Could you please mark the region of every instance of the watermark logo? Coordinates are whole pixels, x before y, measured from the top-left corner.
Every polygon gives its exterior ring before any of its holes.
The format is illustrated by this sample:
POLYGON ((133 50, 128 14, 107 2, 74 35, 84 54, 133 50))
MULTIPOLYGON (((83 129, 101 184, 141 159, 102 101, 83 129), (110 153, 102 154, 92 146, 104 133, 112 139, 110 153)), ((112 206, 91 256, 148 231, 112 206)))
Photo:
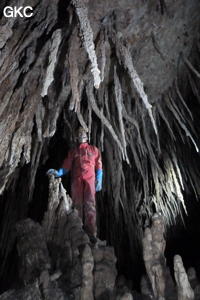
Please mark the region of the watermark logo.
POLYGON ((7 18, 14 18, 18 17, 25 18, 29 18, 33 16, 33 8, 31 6, 27 6, 23 7, 23 6, 18 7, 16 6, 12 7, 10 6, 6 6, 3 11, 4 16, 7 18))

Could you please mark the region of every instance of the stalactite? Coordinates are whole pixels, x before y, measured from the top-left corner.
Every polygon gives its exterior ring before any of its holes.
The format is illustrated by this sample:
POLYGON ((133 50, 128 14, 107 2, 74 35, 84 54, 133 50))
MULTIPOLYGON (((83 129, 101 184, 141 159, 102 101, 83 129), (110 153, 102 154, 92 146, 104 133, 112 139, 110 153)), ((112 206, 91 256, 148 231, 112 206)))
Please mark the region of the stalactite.
POLYGON ((185 100, 184 100, 180 90, 178 86, 178 83, 176 79, 175 81, 175 89, 178 96, 181 101, 181 103, 182 103, 189 114, 192 120, 193 120, 193 117, 191 112, 185 102, 185 100))
POLYGON ((80 124, 86 131, 87 132, 88 132, 88 128, 86 123, 81 112, 80 102, 79 104, 78 102, 77 112, 76 110, 78 121, 79 119, 80 124))
POLYGON ((106 100, 104 100, 105 104, 105 109, 107 116, 108 120, 110 121, 111 118, 110 113, 108 101, 108 91, 106 88, 105 93, 104 99, 106 100))
POLYGON ((169 156, 168 158, 166 154, 164 157, 164 167, 165 171, 163 175, 162 171, 161 171, 157 173, 157 183, 155 187, 156 191, 154 202, 155 206, 156 206, 158 211, 162 211, 163 216, 165 216, 165 219, 167 223, 173 224, 174 221, 177 214, 183 215, 181 211, 183 207, 186 210, 182 192, 180 182, 182 180, 181 176, 179 181, 175 174, 175 168, 178 169, 178 165, 174 166, 173 162, 169 156), (177 201, 182 204, 182 206, 178 205, 177 201))
POLYGON ((82 33, 83 43, 87 53, 92 66, 91 71, 93 75, 94 81, 94 87, 98 89, 100 85, 101 80, 100 75, 100 71, 98 67, 96 54, 95 52, 95 48, 93 40, 93 33, 88 17, 88 13, 86 5, 84 1, 76 0, 72 0, 72 4, 75 6, 76 12, 78 16, 80 24, 80 28, 82 33))
MULTIPOLYGON (((101 83, 102 81, 103 83, 106 72, 106 69, 108 69, 107 63, 108 61, 108 40, 107 34, 105 29, 103 28, 102 30, 101 28, 96 38, 96 54, 98 58, 98 62, 100 67, 100 71, 101 83)), ((100 90, 101 92, 101 89, 100 90)))
POLYGON ((120 141, 118 137, 113 129, 112 125, 109 122, 106 118, 101 112, 98 107, 95 101, 95 100, 92 89, 91 85, 90 85, 86 88, 88 99, 90 102, 92 108, 95 113, 100 119, 102 122, 107 128, 110 132, 113 138, 119 147, 119 148, 121 151, 123 157, 125 157, 124 154, 123 148, 120 141))
POLYGON ((191 88, 194 95, 197 99, 200 103, 200 95, 199 91, 198 86, 195 82, 195 81, 189 73, 188 76, 188 77, 191 88))
POLYGON ((88 103, 88 139, 90 143, 91 138, 92 126, 92 109, 90 103, 88 103))
POLYGON ((146 126, 144 118, 142 120, 142 124, 143 136, 146 146, 148 150, 148 153, 150 157, 151 163, 152 161, 154 165, 155 165, 158 170, 160 169, 159 164, 158 162, 155 154, 152 147, 150 137, 146 129, 146 126))
POLYGON ((119 125, 121 136, 123 138, 121 138, 123 146, 125 157, 126 160, 129 165, 129 160, 127 155, 126 146, 125 132, 123 120, 122 115, 122 102, 123 104, 122 93, 120 83, 116 70, 116 66, 114 69, 114 74, 115 92, 115 100, 118 112, 119 121, 119 125))
POLYGON ((175 108, 172 106, 176 104, 172 104, 174 103, 173 99, 170 98, 170 95, 169 97, 171 101, 170 101, 168 106, 171 111, 178 122, 178 123, 180 126, 184 131, 186 135, 187 136, 189 137, 191 141, 194 145, 197 152, 199 152, 198 146, 197 145, 192 136, 190 132, 184 123, 186 122, 180 118, 178 111, 180 110, 177 109, 176 111, 175 108))
POLYGON ((200 80, 200 72, 197 70, 196 69, 187 58, 183 56, 183 59, 185 63, 191 72, 194 73, 200 80))
POLYGON ((144 174, 142 165, 136 150, 136 147, 132 141, 130 145, 132 153, 134 158, 135 164, 138 171, 142 177, 145 182, 145 176, 144 174))
MULTIPOLYGON (((104 149, 104 126, 101 122, 101 134, 100 138, 101 150, 103 153, 104 149)), ((102 115, 103 113, 103 108, 102 106, 101 113, 102 115)))
POLYGON ((38 105, 35 115, 35 119, 37 130, 37 137, 39 142, 42 142, 43 133, 42 122, 43 118, 44 120, 45 110, 45 109, 42 103, 40 102, 38 105))
POLYGON ((121 58, 125 67, 128 71, 130 78, 131 78, 134 85, 146 108, 148 112, 150 118, 156 135, 158 134, 158 132, 155 121, 153 117, 152 110, 152 106, 149 102, 148 98, 144 90, 143 84, 135 68, 134 67, 131 55, 128 49, 121 43, 116 46, 119 47, 120 55, 121 58))
POLYGON ((46 77, 45 77, 41 94, 42 98, 43 97, 47 95, 49 86, 50 86, 54 79, 54 72, 57 60, 57 56, 59 47, 61 42, 61 31, 62 30, 58 29, 53 33, 52 37, 50 51, 49 60, 49 64, 46 71, 46 77))
POLYGON ((180 177, 178 178, 177 178, 175 170, 175 168, 179 170, 179 169, 176 162, 175 161, 175 165, 174 169, 172 166, 171 170, 172 178, 174 185, 174 192, 179 201, 182 203, 182 207, 183 207, 186 214, 187 214, 187 210, 185 205, 184 198, 181 188, 183 188, 183 186, 181 187, 182 178, 180 174, 180 171, 179 173, 180 177), (180 181, 178 180, 179 178, 180 180, 180 181))
POLYGON ((41 155, 42 149, 42 144, 41 142, 40 142, 37 143, 36 141, 35 146, 32 152, 31 165, 31 171, 30 178, 29 189, 28 202, 30 203, 32 201, 32 197, 34 192, 35 184, 35 180, 38 167, 39 167, 41 155))
POLYGON ((103 39, 103 36, 101 39, 100 49, 101 53, 101 57, 102 61, 101 64, 101 80, 103 83, 105 74, 106 60, 106 49, 107 41, 103 39))
POLYGON ((157 106, 157 110, 159 114, 165 123, 173 140, 174 140, 175 142, 176 138, 170 125, 168 119, 167 121, 167 117, 164 112, 161 105, 158 103, 157 106))
POLYGON ((122 183, 122 175, 123 171, 121 163, 121 162, 122 161, 117 159, 119 150, 118 149, 114 149, 114 163, 112 167, 112 174, 113 174, 111 183, 112 185, 113 190, 114 206, 115 215, 118 220, 119 216, 119 208, 121 203, 122 208, 124 207, 123 202, 122 204, 120 192, 122 183))
POLYGON ((80 102, 79 85, 79 72, 77 60, 79 53, 78 54, 79 48, 79 43, 77 35, 78 33, 76 28, 72 34, 71 43, 69 51, 69 65, 70 79, 70 83, 72 91, 72 96, 70 101, 69 110, 73 110, 77 111, 78 103, 80 102))

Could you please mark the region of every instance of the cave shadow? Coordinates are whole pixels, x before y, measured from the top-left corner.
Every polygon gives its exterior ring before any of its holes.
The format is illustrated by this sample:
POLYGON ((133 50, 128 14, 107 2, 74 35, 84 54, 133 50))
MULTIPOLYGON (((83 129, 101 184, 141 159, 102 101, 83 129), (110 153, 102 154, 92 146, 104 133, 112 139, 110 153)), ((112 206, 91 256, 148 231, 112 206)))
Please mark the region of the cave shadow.
POLYGON ((166 248, 165 252, 167 263, 170 268, 172 277, 174 278, 173 271, 173 259, 176 254, 179 254, 182 258, 184 266, 187 271, 192 266, 196 271, 197 276, 200 280, 200 242, 199 244, 200 228, 199 224, 200 216, 200 200, 194 199, 194 195, 190 194, 190 195, 185 196, 185 201, 187 209, 188 215, 185 215, 184 218, 185 226, 180 218, 177 223, 177 224, 171 227, 168 231, 166 237, 166 248))

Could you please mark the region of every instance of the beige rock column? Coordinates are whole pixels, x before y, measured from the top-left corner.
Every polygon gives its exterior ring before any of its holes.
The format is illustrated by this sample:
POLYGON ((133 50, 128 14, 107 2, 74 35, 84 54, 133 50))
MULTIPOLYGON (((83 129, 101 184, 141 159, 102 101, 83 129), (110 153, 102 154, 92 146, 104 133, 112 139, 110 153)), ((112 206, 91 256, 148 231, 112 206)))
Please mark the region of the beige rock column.
POLYGON ((146 228, 144 233, 143 244, 143 254, 146 270, 152 287, 153 293, 155 298, 160 300, 165 299, 165 295, 166 283, 165 276, 166 270, 164 252, 165 248, 164 231, 164 222, 162 216, 158 215, 159 214, 155 214, 152 218, 152 224, 151 228, 146 228))
POLYGON ((89 245, 86 245, 82 253, 82 260, 81 258, 82 264, 82 273, 83 271, 82 278, 81 299, 82 300, 92 300, 94 299, 93 292, 93 275, 94 261, 91 249, 89 245))
POLYGON ((177 286, 177 288, 178 300, 193 300, 194 298, 194 291, 193 291, 189 282, 187 274, 183 265, 182 259, 180 255, 175 255, 174 258, 174 273, 177 286))

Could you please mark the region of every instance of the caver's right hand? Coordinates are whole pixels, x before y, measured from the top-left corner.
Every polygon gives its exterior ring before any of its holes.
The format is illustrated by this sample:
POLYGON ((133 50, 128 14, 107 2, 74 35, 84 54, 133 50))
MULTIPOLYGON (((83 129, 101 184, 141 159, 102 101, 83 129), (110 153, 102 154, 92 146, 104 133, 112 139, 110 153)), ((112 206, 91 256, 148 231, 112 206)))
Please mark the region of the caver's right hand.
POLYGON ((47 175, 54 175, 56 177, 61 177, 69 172, 67 171, 69 170, 62 168, 61 167, 58 171, 54 169, 50 169, 47 171, 47 175))

